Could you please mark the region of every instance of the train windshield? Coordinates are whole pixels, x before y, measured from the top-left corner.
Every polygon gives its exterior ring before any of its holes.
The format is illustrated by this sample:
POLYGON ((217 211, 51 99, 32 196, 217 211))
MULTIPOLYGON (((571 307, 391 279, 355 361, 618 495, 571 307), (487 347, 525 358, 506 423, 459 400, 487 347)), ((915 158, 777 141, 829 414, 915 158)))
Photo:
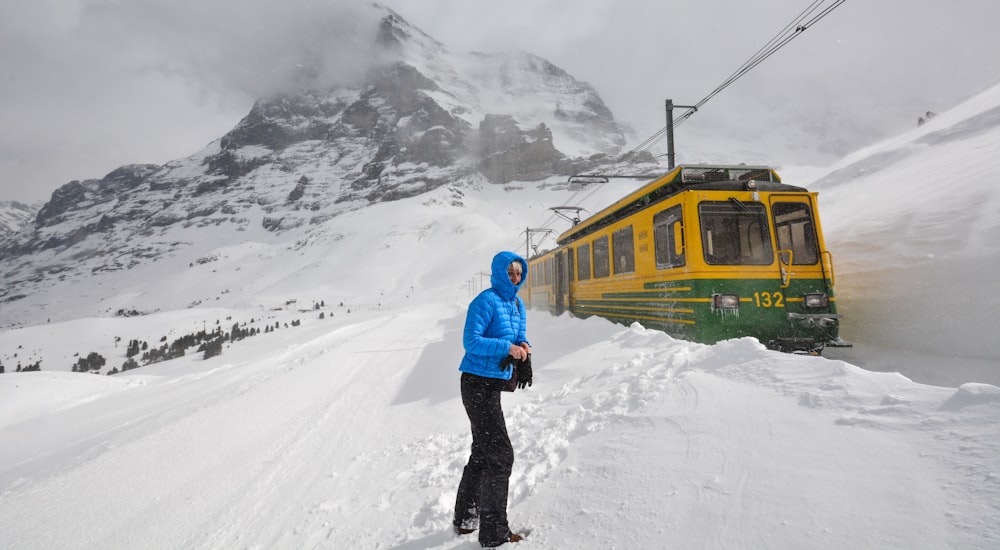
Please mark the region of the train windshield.
POLYGON ((770 265, 773 261, 773 253, 764 204, 756 202, 745 203, 735 200, 725 202, 702 202, 699 206, 699 213, 705 262, 712 265, 770 265))
POLYGON ((799 265, 815 265, 819 260, 819 250, 816 233, 811 210, 808 204, 801 202, 776 202, 771 205, 778 246, 779 250, 791 250, 793 254, 793 263, 799 265))

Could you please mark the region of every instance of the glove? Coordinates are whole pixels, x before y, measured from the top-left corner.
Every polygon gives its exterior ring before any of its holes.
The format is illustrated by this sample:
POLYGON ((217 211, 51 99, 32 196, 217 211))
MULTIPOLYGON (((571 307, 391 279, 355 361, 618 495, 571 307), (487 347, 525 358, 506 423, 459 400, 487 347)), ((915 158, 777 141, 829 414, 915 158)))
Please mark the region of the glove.
POLYGON ((532 385, 532 375, 531 356, 530 352, 523 361, 516 361, 517 369, 517 386, 519 389, 523 389, 532 385))
POLYGON ((501 361, 499 366, 500 370, 505 372, 513 368, 517 361, 511 356, 507 354, 501 361))

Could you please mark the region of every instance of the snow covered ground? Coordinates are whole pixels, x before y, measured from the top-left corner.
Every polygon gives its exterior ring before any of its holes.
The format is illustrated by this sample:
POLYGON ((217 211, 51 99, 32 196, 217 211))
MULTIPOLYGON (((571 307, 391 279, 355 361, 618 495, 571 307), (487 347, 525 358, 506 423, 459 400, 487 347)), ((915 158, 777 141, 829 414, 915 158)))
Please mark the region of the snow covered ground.
MULTIPOLYGON (((533 529, 523 548, 990 548, 998 541, 997 522, 1000 389, 978 383, 949 388, 918 385, 897 374, 871 373, 843 362, 771 353, 749 338, 708 346, 677 341, 653 330, 532 314, 538 384, 504 398, 516 454, 510 510, 513 525, 533 529)), ((20 374, 3 379, 0 530, 2 548, 475 548, 476 541, 454 538, 448 529, 455 488, 470 444, 454 371, 461 339, 462 310, 443 303, 339 316, 248 339, 207 362, 193 356, 111 377, 52 372, 20 374)))
MULTIPOLYGON (((94 287, 55 289, 45 300, 62 310, 92 314, 0 332, 0 359, 9 373, 0 376, 0 549, 478 549, 475 537, 456 538, 449 529, 456 486, 469 451, 470 435, 457 391, 464 306, 481 286, 492 255, 499 249, 524 250, 523 230, 546 221, 549 206, 579 204, 594 212, 638 183, 592 189, 521 185, 449 189, 335 218, 310 242, 287 246, 255 242, 219 250, 214 262, 191 267, 187 258, 167 258, 151 267, 95 278, 94 287), (215 324, 280 327, 226 346, 221 356, 205 360, 199 352, 111 377, 70 373, 75 354, 97 351, 119 366, 128 340, 177 336, 215 324), (103 310, 124 305, 152 313, 139 317, 100 317, 103 310), (15 364, 42 360, 43 372, 11 373, 15 364)), ((523 550, 676 548, 863 549, 994 549, 1000 547, 1000 394, 995 376, 1000 362, 996 324, 1000 221, 996 188, 1000 89, 993 89, 904 136, 847 159, 827 175, 797 168, 782 173, 793 184, 797 174, 816 174, 827 241, 836 261, 839 304, 848 321, 843 336, 877 352, 877 373, 835 358, 793 356, 770 351, 748 338, 708 346, 675 340, 657 331, 533 312, 528 316, 537 383, 503 399, 516 456, 509 512, 513 527, 532 529, 523 550), (932 374, 937 356, 952 373, 944 383, 921 383, 904 369, 911 360, 932 374), (974 361, 983 371, 950 369, 974 361)))

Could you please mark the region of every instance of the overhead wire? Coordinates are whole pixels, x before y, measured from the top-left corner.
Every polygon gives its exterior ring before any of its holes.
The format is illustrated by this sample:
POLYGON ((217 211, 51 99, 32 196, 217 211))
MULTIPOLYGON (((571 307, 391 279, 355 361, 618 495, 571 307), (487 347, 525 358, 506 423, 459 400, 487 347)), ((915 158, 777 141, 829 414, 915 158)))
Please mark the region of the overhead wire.
MULTIPOLYGON (((807 29, 822 19, 847 0, 839 0, 815 0, 776 34, 719 85, 703 98, 690 107, 674 120, 675 128, 689 118, 705 104, 745 75, 754 68, 774 54, 807 29)), ((663 139, 666 133, 666 127, 659 130, 634 148, 630 153, 648 149, 663 139)))
MULTIPOLYGON (((847 0, 813 0, 813 2, 808 6, 732 73, 707 95, 685 111, 672 122, 675 128, 696 113, 704 105, 764 61, 769 58, 804 31, 825 17, 847 0)), ((668 127, 664 126, 627 152, 622 157, 627 161, 636 153, 650 148, 666 137, 668 127)), ((541 227, 547 227, 556 220, 557 216, 553 213, 541 227)), ((599 183, 587 196, 580 200, 581 202, 598 191, 605 183, 599 183)), ((570 200, 574 200, 583 191, 582 189, 571 195, 570 200)), ((602 175, 601 170, 588 175, 602 175)))

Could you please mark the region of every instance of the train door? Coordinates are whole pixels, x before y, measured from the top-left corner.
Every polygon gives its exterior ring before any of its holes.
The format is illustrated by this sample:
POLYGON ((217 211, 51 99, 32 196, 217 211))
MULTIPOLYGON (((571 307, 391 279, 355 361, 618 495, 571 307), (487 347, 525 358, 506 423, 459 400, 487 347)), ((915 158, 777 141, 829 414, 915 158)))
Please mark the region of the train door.
POLYGON ((555 295, 555 313, 558 315, 565 311, 568 303, 569 282, 569 265, 567 252, 564 250, 556 253, 555 258, 555 268, 553 284, 553 291, 555 295))
POLYGON ((809 196, 776 194, 769 197, 774 226, 779 264, 782 271, 783 284, 787 286, 789 277, 794 274, 794 270, 808 270, 808 266, 818 266, 825 280, 827 277, 821 259, 821 253, 813 205, 809 196))

